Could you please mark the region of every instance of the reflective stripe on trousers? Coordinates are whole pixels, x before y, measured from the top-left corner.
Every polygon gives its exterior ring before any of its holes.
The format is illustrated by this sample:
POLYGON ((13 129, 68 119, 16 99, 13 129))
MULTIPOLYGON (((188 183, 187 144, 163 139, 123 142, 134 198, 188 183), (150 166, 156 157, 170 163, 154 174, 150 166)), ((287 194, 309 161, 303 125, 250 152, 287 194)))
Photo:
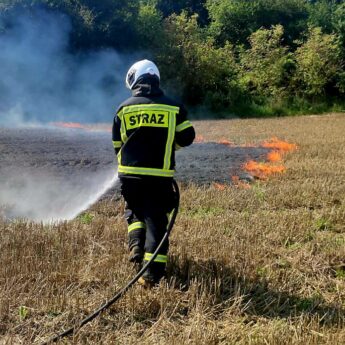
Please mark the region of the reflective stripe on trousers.
MULTIPOLYGON (((168 258, 167 255, 164 255, 158 254, 156 258, 155 257, 154 262, 163 263, 167 263, 168 258)), ((153 254, 154 253, 145 253, 144 259, 145 261, 149 261, 152 258, 153 254)))
POLYGON ((135 222, 131 224, 128 227, 128 233, 129 233, 135 230, 140 229, 146 229, 146 227, 145 223, 141 222, 135 222))

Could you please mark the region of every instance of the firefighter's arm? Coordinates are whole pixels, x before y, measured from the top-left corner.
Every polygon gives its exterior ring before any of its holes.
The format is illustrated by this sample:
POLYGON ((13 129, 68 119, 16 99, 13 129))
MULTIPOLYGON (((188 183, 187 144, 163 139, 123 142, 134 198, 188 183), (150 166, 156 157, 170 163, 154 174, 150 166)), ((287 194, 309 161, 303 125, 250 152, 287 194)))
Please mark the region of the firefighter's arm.
POLYGON ((192 144, 195 138, 195 131, 191 123, 187 118, 187 111, 184 106, 180 106, 180 111, 177 118, 176 130, 175 139, 176 149, 183 147, 188 146, 192 144))
POLYGON ((117 114, 116 114, 114 118, 112 130, 112 141, 116 156, 117 155, 121 148, 123 143, 122 142, 120 131, 121 125, 121 121, 117 114))

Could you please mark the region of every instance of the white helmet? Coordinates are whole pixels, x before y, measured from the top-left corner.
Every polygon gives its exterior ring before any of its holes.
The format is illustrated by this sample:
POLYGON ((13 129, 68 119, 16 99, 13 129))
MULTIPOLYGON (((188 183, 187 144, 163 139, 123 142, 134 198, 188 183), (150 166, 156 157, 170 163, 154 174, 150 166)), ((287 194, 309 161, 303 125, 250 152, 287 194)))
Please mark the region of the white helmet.
POLYGON ((132 65, 127 73, 126 78, 126 87, 132 90, 139 78, 144 75, 147 74, 158 77, 158 80, 160 80, 160 75, 159 71, 157 67, 152 61, 146 60, 141 60, 132 65))

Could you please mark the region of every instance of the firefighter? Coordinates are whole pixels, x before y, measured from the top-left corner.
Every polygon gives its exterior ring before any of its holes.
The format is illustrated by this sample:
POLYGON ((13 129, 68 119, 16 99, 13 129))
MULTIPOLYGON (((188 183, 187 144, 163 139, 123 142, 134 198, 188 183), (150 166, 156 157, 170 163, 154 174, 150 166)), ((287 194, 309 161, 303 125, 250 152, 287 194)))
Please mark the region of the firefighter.
MULTIPOLYGON (((148 60, 142 60, 134 64, 129 70, 126 77, 126 85, 132 92, 132 96, 120 105, 114 118, 112 134, 113 144, 118 161, 118 171, 121 187, 121 194, 126 202, 125 215, 128 225, 129 249, 130 253, 129 260, 139 265, 149 260, 161 241, 166 231, 168 220, 168 215, 175 206, 174 193, 172 183, 175 164, 175 150, 191 144, 196 136, 193 126, 187 118, 187 112, 184 106, 167 97, 160 88, 160 74, 156 65, 148 60)), ((139 281, 144 287, 151 287, 157 284, 165 274, 169 244, 167 240, 160 252, 139 281)))

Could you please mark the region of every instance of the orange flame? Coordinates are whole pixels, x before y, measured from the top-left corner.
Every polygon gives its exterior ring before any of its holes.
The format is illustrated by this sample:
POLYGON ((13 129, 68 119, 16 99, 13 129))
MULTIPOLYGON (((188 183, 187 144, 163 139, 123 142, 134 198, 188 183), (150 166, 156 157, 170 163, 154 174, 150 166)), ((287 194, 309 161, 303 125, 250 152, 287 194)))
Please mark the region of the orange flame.
MULTIPOLYGON (((281 162, 285 153, 294 151, 299 147, 295 144, 280 140, 276 137, 269 139, 260 144, 255 144, 247 143, 238 146, 241 147, 262 147, 272 149, 267 155, 268 163, 258 162, 251 160, 248 161, 241 167, 253 176, 259 179, 266 179, 271 175, 282 173, 287 169, 282 165, 273 165, 272 163, 281 162)), ((106 124, 83 124, 75 122, 56 122, 51 124, 57 127, 79 129, 90 131, 104 131, 111 132, 111 127, 106 124)), ((250 189, 250 184, 240 180, 239 176, 231 176, 232 182, 237 188, 250 189)), ((224 191, 228 185, 214 182, 213 185, 217 190, 224 191)), ((218 141, 219 144, 230 146, 235 146, 234 143, 224 138, 223 138, 218 141)), ((194 141, 196 143, 205 143, 205 138, 201 135, 197 135, 194 141)))
POLYGON ((96 124, 92 125, 90 124, 83 124, 75 122, 55 122, 50 124, 57 127, 63 128, 80 129, 90 131, 104 131, 111 132, 111 128, 106 124, 96 124))
POLYGON ((267 156, 268 161, 273 162, 278 162, 282 160, 282 154, 278 151, 272 151, 268 153, 267 156))
POLYGON ((251 187, 249 183, 241 181, 239 177, 239 176, 234 175, 236 176, 231 176, 232 182, 236 187, 244 189, 250 189, 251 187))
POLYGON ((223 145, 234 146, 234 143, 226 139, 220 139, 218 143, 223 145))
POLYGON ((214 181, 213 185, 215 188, 216 189, 222 191, 224 191, 226 189, 226 185, 224 184, 219 183, 215 182, 214 181))
POLYGON ((244 164, 244 170, 245 170, 250 173, 255 177, 259 178, 260 179, 266 179, 270 175, 279 173, 283 173, 286 169, 285 167, 281 165, 277 166, 273 166, 269 163, 256 162, 252 160, 251 160, 244 164))
POLYGON ((196 143, 201 143, 205 142, 205 140, 203 136, 199 135, 197 135, 194 141, 196 143))
POLYGON ((269 140, 270 141, 265 141, 261 146, 266 148, 270 148, 281 151, 286 152, 288 152, 293 151, 297 149, 297 145, 292 143, 290 143, 283 141, 280 140, 276 137, 274 137, 269 140))
POLYGON ((52 124, 57 127, 68 128, 69 128, 86 129, 85 125, 80 124, 82 123, 70 122, 56 122, 52 124))
POLYGON ((255 177, 259 179, 267 179, 271 175, 285 172, 286 168, 282 165, 274 165, 271 163, 281 162, 284 154, 295 150, 298 148, 296 144, 288 143, 289 142, 279 140, 276 136, 271 139, 263 142, 260 146, 267 148, 271 148, 273 150, 267 154, 267 159, 269 163, 258 162, 251 160, 245 163, 243 167, 245 170, 255 177))

